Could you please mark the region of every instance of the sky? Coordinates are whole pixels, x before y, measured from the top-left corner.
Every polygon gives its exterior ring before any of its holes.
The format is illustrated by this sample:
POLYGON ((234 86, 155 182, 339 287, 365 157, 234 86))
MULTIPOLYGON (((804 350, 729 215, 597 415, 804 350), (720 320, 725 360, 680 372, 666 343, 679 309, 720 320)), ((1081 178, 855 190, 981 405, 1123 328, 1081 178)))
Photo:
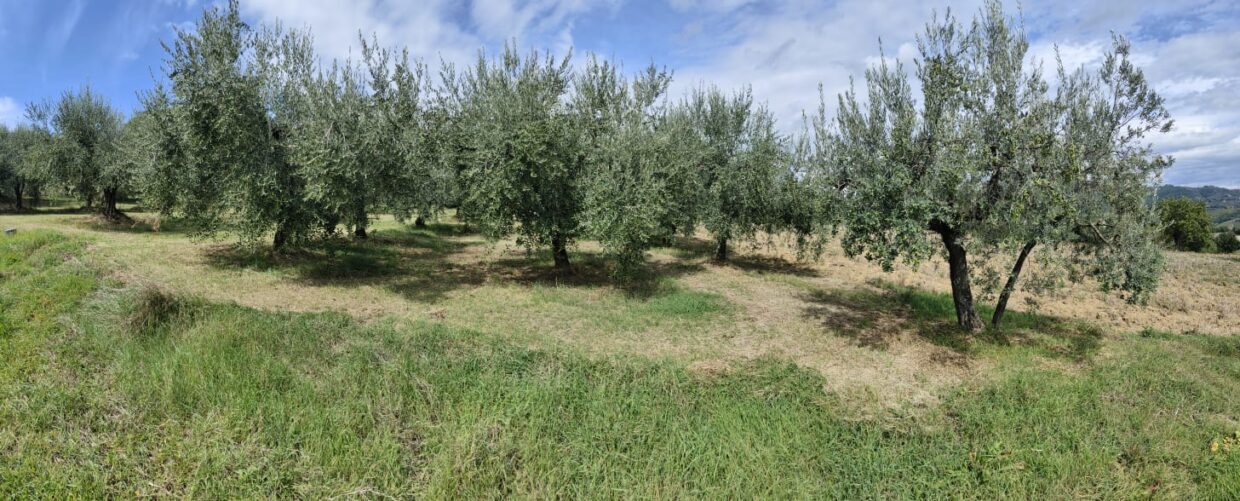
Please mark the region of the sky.
MULTIPOLYGON (((767 103, 787 132, 800 131, 802 110, 816 110, 821 83, 829 110, 854 76, 860 86, 864 70, 882 54, 910 62, 915 54, 914 37, 934 15, 949 11, 966 20, 979 10, 981 0, 782 0, 240 0, 243 13, 251 23, 282 21, 286 26, 311 29, 322 58, 356 58, 358 33, 375 34, 383 45, 404 46, 433 67, 443 61, 468 65, 480 48, 493 52, 514 38, 524 48, 542 48, 564 55, 571 47, 579 61, 586 52, 621 61, 632 72, 652 63, 674 70, 673 97, 705 81, 728 89, 751 85, 756 98, 767 103)), ((1067 65, 1097 65, 1115 32, 1133 41, 1134 57, 1166 100, 1177 126, 1172 132, 1150 138, 1156 151, 1175 156, 1176 162, 1163 176, 1168 184, 1240 187, 1240 2, 1233 0, 1048 0, 1025 3, 1007 2, 1007 11, 1022 15, 1031 43, 1031 53, 1051 68, 1056 46, 1067 65)), ((137 94, 158 78, 164 54, 160 40, 170 40, 176 27, 189 27, 215 0, 0 0, 0 124, 22 124, 25 104, 88 85, 128 114, 138 106, 137 94)))

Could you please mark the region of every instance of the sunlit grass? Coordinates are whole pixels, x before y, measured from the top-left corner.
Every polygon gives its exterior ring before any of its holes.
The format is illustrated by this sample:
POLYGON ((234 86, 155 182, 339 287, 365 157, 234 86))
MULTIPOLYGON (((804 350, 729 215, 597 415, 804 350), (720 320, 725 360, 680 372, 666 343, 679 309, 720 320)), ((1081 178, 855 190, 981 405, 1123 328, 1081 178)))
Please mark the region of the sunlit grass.
MULTIPOLYGON (((155 495, 208 497, 333 496, 464 498, 508 496, 531 497, 1128 497, 1147 496, 1233 498, 1240 493, 1240 454, 1211 451, 1210 444, 1240 429, 1240 339, 1151 331, 1110 341, 1108 355, 1070 372, 1033 363, 1041 354, 1020 350, 996 376, 947 391, 941 405, 922 414, 857 420, 823 386, 822 376, 776 359, 760 359, 721 373, 694 373, 675 361, 654 361, 619 355, 596 360, 567 349, 529 349, 499 337, 433 322, 380 321, 364 325, 341 313, 278 313, 108 285, 78 259, 85 248, 80 240, 40 231, 0 240, 5 330, 0 339, 8 369, 0 372, 0 497, 89 497, 155 495)), ((618 317, 730 315, 716 297, 672 289, 618 317)), ((548 286, 536 286, 534 304, 577 308, 575 297, 548 286)), ((904 298, 914 315, 940 316, 934 298, 904 298)))

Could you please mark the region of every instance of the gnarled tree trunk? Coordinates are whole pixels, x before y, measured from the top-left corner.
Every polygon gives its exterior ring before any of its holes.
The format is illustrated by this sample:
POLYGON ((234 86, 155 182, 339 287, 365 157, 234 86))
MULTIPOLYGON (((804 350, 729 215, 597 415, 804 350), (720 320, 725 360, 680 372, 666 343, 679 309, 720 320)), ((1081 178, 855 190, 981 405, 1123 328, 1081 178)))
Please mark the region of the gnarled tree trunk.
POLYGON ((20 182, 16 182, 13 187, 14 195, 14 208, 19 211, 24 208, 23 203, 24 187, 24 183, 20 182))
POLYGON ((1016 285, 1024 264, 1028 256, 1035 246, 1037 241, 1028 241, 1022 248, 1014 264, 1008 279, 998 299, 992 318, 991 323, 992 327, 997 327, 1000 323, 1005 312, 1007 304, 1016 285))
POLYGON ((336 217, 332 216, 331 218, 323 222, 323 230, 325 234, 330 237, 335 236, 339 222, 339 221, 336 217))
POLYGON ((288 231, 283 223, 278 225, 273 238, 272 248, 274 252, 282 252, 286 246, 289 235, 288 231))
POLYGON ((967 253, 960 240, 960 235, 952 229, 948 228, 937 229, 948 252, 949 272, 953 298, 958 324, 961 328, 970 331, 979 331, 984 328, 984 324, 977 312, 971 290, 967 253))
POLYGON ((726 238, 718 238, 714 260, 722 262, 727 261, 729 256, 728 239, 726 238))
POLYGON ((120 222, 128 219, 117 207, 119 191, 118 187, 105 187, 102 191, 103 198, 102 199, 101 213, 105 219, 114 222, 120 222))
POLYGON ((421 216, 417 216, 414 223, 415 228, 426 228, 426 224, 425 219, 421 216))
POLYGON ((552 236, 551 243, 555 269, 565 270, 569 268, 570 264, 566 246, 568 240, 561 234, 557 233, 552 236))
POLYGON ((368 239, 367 228, 369 221, 368 216, 364 209, 358 208, 354 217, 354 237, 357 239, 368 239))

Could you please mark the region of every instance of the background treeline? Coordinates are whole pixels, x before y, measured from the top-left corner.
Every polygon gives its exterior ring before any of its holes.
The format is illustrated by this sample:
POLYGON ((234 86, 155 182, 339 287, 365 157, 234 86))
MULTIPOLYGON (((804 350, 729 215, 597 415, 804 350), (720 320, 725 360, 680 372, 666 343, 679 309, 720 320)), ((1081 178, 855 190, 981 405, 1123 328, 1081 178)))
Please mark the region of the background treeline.
POLYGON ((447 64, 434 73, 406 51, 361 38, 360 60, 323 62, 314 52, 310 33, 276 25, 250 26, 241 19, 236 1, 206 10, 194 28, 178 31, 153 89, 142 93, 142 108, 128 119, 87 88, 28 108, 32 126, 5 133, 5 168, 24 190, 55 186, 118 220, 117 197, 133 194, 147 209, 180 219, 198 235, 230 234, 252 243, 266 238, 277 251, 345 230, 362 239, 376 213, 416 223, 452 207, 458 218, 492 238, 513 236, 524 246, 549 250, 556 268, 569 268, 574 241, 597 240, 621 281, 640 272, 646 250, 680 235, 710 234, 719 261, 738 243, 764 235, 791 234, 807 256, 838 235, 849 256, 863 256, 889 269, 898 261, 915 265, 939 253, 946 255, 959 325, 982 329, 975 300, 997 300, 991 324, 999 324, 1009 297, 1019 287, 1033 293, 1087 277, 1133 301, 1143 301, 1154 288, 1161 268, 1160 219, 1148 201, 1170 159, 1154 155, 1144 136, 1172 127, 1162 100, 1129 58, 1129 42, 1118 36, 1099 69, 1053 67, 1051 85, 1041 63, 1030 59, 1023 25, 991 1, 967 24, 950 15, 934 19, 918 38, 919 55, 911 69, 885 58, 866 73, 862 89, 850 88, 837 98, 834 118, 827 119, 826 98, 797 134, 783 134, 771 112, 746 89, 730 91, 703 84, 682 96, 669 96, 672 72, 654 65, 631 74, 610 60, 521 50, 512 44, 463 68, 447 64), (1039 261, 1026 280, 1020 279, 1028 259, 1039 261))
POLYGON ((1164 240, 1174 248, 1186 251, 1231 253, 1240 249, 1240 190, 1214 186, 1188 187, 1163 185, 1156 192, 1156 201, 1164 228, 1164 240))
POLYGON ((1163 238, 1170 245, 1179 251, 1233 253, 1240 249, 1240 227, 1221 225, 1215 226, 1207 208, 1207 202, 1188 198, 1165 198, 1157 200, 1157 209, 1163 225, 1163 238))

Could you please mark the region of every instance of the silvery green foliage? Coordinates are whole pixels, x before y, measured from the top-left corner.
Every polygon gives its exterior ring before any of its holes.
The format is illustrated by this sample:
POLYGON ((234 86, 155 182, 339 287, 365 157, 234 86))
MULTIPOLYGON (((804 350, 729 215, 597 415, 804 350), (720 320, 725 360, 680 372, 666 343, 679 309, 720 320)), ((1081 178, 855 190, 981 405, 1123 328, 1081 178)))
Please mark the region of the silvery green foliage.
POLYGON ((10 202, 17 209, 25 208, 25 202, 39 187, 45 169, 40 155, 45 148, 39 148, 43 141, 43 133, 30 127, 22 126, 12 129, 0 123, 0 200, 10 202))
POLYGON ((429 82, 425 75, 425 66, 419 61, 411 60, 407 49, 397 53, 363 43, 363 50, 369 75, 365 141, 371 156, 368 160, 370 167, 363 169, 369 176, 377 206, 389 211, 400 221, 433 215, 447 205, 455 173, 441 162, 435 127, 429 112, 429 82))
MULTIPOLYGON (((820 104, 818 112, 814 116, 803 115, 803 129, 790 146, 789 166, 778 177, 776 201, 779 205, 779 221, 783 229, 792 232, 796 239, 798 255, 802 258, 820 256, 829 240, 838 232, 837 219, 833 215, 838 208, 840 191, 834 183, 839 180, 823 167, 830 164, 833 142, 824 105, 820 104)), ((819 93, 821 98, 822 90, 820 85, 819 93)))
MULTIPOLYGON (((1078 209, 1061 227, 1072 231, 1061 239, 1072 247, 1070 270, 1074 275, 1086 274, 1098 280, 1103 290, 1119 292, 1131 302, 1144 302, 1156 287, 1163 260, 1157 241, 1160 228, 1155 208, 1146 202, 1154 195, 1162 173, 1172 162, 1171 158, 1155 155, 1145 136, 1153 131, 1168 132, 1173 124, 1160 96, 1151 88, 1142 71, 1130 61, 1130 43, 1122 37, 1115 37, 1112 49, 1106 56, 1100 69, 1093 74, 1080 69, 1065 77, 1061 68, 1061 102, 1067 111, 1063 125, 1071 181, 1067 191, 1073 195, 1068 203, 1078 209)), ((1047 232, 1055 237, 1064 233, 1047 232)), ((1052 244, 1052 239, 1039 239, 1052 244)))
POLYGON ((470 130, 465 121, 465 110, 470 108, 466 105, 472 99, 463 74, 457 71, 454 65, 443 62, 439 74, 438 85, 428 85, 428 103, 422 115, 424 141, 419 151, 422 158, 430 162, 429 169, 435 172, 439 181, 436 195, 438 207, 455 207, 458 211, 457 218, 466 221, 471 220, 464 205, 466 197, 463 183, 465 173, 469 168, 472 156, 470 130))
POLYGON ((617 276, 622 279, 630 278, 642 262, 646 250, 670 236, 681 213, 676 203, 684 194, 683 188, 693 175, 678 156, 682 152, 670 127, 664 96, 672 78, 667 71, 651 66, 631 80, 624 76, 616 65, 592 57, 575 79, 572 104, 582 145, 586 172, 583 182, 583 230, 586 235, 599 241, 606 255, 615 260, 617 276))
POLYGON ((728 96, 717 88, 697 89, 682 105, 693 125, 694 136, 688 139, 693 156, 689 162, 697 167, 699 176, 696 206, 702 224, 717 241, 716 259, 727 259, 729 241, 750 238, 761 229, 774 230, 781 218, 781 209, 777 201, 779 180, 787 168, 789 158, 785 139, 776 129, 773 115, 763 106, 755 105, 750 89, 728 96))
POLYGON ((46 140, 41 144, 45 149, 42 177, 50 184, 59 186, 91 206, 97 197, 104 201, 103 211, 110 216, 117 215, 116 202, 119 190, 128 188, 133 174, 128 165, 117 161, 117 148, 124 122, 124 116, 101 96, 92 92, 88 86, 77 92, 65 92, 58 101, 33 104, 27 108, 28 118, 42 131, 46 140))
POLYGON ((25 183, 24 175, 18 170, 21 163, 21 155, 17 146, 14 133, 4 124, 0 124, 0 202, 14 202, 16 208, 21 208, 25 183))
POLYGON ((157 84, 155 88, 140 95, 144 107, 135 118, 142 117, 128 133, 137 143, 131 153, 136 163, 135 183, 146 208, 161 214, 171 214, 191 202, 192 198, 182 187, 194 186, 192 173, 185 169, 186 162, 181 124, 173 110, 171 97, 163 85, 157 84))
MULTIPOLYGON (((1128 60, 1128 44, 1119 38, 1099 73, 1059 71, 1058 89, 1052 93, 1038 65, 1029 60, 1027 39, 1018 24, 1005 17, 998 2, 990 2, 967 27, 950 16, 930 23, 918 42, 920 56, 915 64, 920 100, 902 65, 885 60, 866 72, 866 101, 851 90, 840 96, 834 130, 819 129, 817 136, 830 138, 830 157, 814 164, 832 188, 825 196, 839 205, 833 213, 845 229, 842 242, 847 254, 864 256, 890 270, 898 259, 915 265, 931 256, 942 242, 948 256, 959 323, 968 329, 982 328, 973 303, 971 283, 980 278, 985 293, 1000 292, 1000 305, 992 322, 997 324, 1026 258, 1035 247, 1044 247, 1043 270, 1066 270, 1068 278, 1096 277, 1107 290, 1123 290, 1132 301, 1145 297, 1155 284, 1160 261, 1152 240, 1153 218, 1145 200, 1168 160, 1155 156, 1141 142, 1145 133, 1170 127, 1162 102, 1128 60), (1017 257, 1011 271, 996 266, 1011 259, 994 259, 1001 255, 1017 257), (969 267, 968 257, 980 258, 980 266, 969 267)), ((1055 278, 1039 277, 1038 285, 1055 285, 1055 278)))
MULTIPOLYGON (((0 201, 10 201, 13 196, 14 185, 24 184, 18 171, 18 166, 20 162, 20 157, 13 137, 14 135, 5 124, 0 124, 0 201)), ((20 208, 21 193, 22 189, 16 188, 18 195, 17 200, 20 208)))
POLYGON ((164 45, 168 55, 164 69, 170 87, 159 87, 144 97, 144 107, 165 128, 151 137, 163 146, 147 170, 146 191, 156 193, 156 206, 165 214, 182 217, 203 236, 226 230, 238 234, 243 241, 252 241, 274 233, 273 248, 306 239, 314 228, 315 210, 304 202, 304 182, 288 151, 304 108, 301 87, 313 60, 306 35, 275 29, 256 32, 241 20, 236 0, 223 9, 216 7, 206 10, 193 30, 178 30, 174 43, 164 45))
POLYGON ((492 60, 480 55, 476 65, 462 77, 457 95, 462 98, 458 119, 466 157, 459 179, 463 190, 462 211, 467 220, 477 224, 484 234, 494 237, 517 233, 519 243, 527 246, 550 245, 557 267, 568 267, 567 245, 578 236, 582 201, 580 187, 583 171, 579 135, 567 99, 572 76, 568 57, 560 59, 535 52, 522 56, 509 44, 499 58, 492 60))
POLYGON ((352 228, 358 236, 365 236, 370 210, 376 208, 380 179, 373 176, 376 171, 385 170, 390 160, 386 155, 380 158, 381 163, 374 163, 376 134, 373 130, 372 112, 361 71, 350 63, 336 61, 318 75, 305 79, 307 105, 297 124, 297 131, 292 140, 292 161, 299 166, 307 182, 305 196, 309 202, 320 208, 325 218, 324 225, 331 232, 341 222, 352 228))

